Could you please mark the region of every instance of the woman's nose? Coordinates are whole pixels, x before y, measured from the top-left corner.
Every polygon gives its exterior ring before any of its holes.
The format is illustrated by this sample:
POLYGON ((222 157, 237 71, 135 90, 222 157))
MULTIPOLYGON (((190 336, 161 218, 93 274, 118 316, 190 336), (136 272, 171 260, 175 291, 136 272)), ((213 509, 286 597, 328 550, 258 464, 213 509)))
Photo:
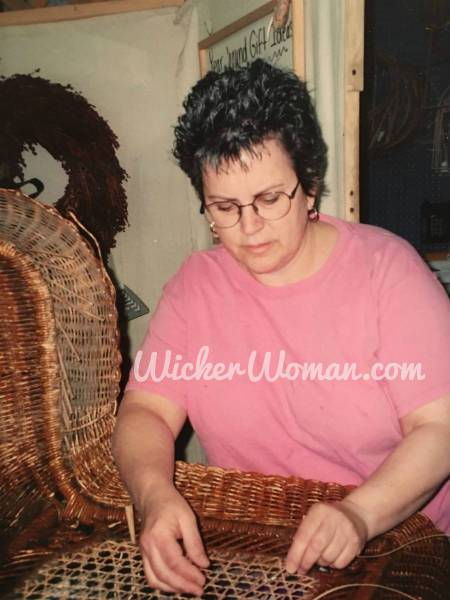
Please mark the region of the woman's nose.
POLYGON ((257 212, 257 210, 254 204, 249 204, 241 208, 240 226, 243 233, 249 235, 258 231, 264 226, 264 220, 257 212))

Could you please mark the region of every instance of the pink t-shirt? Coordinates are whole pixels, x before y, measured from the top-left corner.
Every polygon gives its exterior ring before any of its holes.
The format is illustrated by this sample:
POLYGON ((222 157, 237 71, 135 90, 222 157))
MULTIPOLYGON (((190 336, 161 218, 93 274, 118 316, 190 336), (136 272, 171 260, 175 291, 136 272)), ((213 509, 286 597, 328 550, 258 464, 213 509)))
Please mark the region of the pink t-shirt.
MULTIPOLYGON (((293 475, 344 484, 361 484, 402 439, 399 418, 449 393, 449 301, 440 283, 411 246, 400 238, 378 227, 350 223, 322 214, 321 219, 337 227, 340 236, 325 265, 310 278, 282 287, 265 286, 246 273, 222 246, 192 254, 166 286, 130 376, 127 389, 145 389, 184 406, 211 464, 268 474, 293 475), (411 378, 402 371, 403 365, 414 365, 418 371, 411 378)), ((449 481, 423 510, 442 530, 449 531, 449 481)))

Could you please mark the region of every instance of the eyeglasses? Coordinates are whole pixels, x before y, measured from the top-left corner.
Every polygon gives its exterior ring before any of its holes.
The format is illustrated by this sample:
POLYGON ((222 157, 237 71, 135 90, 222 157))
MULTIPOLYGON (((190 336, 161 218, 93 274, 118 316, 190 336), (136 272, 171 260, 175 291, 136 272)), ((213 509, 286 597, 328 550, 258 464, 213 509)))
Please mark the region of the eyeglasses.
POLYGON ((271 221, 280 219, 287 215, 291 207, 291 200, 293 199, 300 184, 300 180, 290 195, 285 192, 273 192, 261 194, 255 197, 253 202, 242 205, 233 200, 225 200, 211 203, 206 206, 206 215, 209 222, 217 228, 229 228, 235 226, 239 221, 244 207, 251 206, 256 214, 265 220, 271 221))

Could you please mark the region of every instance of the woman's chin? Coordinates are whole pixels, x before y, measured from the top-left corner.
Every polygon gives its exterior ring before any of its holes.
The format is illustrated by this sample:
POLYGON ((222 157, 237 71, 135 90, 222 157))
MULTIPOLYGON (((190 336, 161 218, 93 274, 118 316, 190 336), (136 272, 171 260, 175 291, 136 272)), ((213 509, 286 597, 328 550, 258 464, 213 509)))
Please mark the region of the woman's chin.
POLYGON ((245 260, 240 260, 240 266, 256 279, 260 279, 260 276, 269 275, 275 273, 278 269, 278 261, 272 257, 268 256, 258 256, 246 257, 245 260))

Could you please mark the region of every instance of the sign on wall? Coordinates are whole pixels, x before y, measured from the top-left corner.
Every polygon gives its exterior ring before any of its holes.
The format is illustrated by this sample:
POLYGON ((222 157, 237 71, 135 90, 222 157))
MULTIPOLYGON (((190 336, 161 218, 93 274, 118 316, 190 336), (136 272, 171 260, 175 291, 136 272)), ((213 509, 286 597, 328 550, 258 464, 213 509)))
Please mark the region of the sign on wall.
POLYGON ((273 10, 275 5, 274 1, 269 2, 200 42, 199 47, 200 67, 202 76, 209 70, 220 72, 229 67, 233 68, 245 66, 261 57, 275 66, 293 68, 301 77, 304 71, 303 30, 303 0, 294 0, 287 22, 282 27, 275 29, 272 25, 273 10))

